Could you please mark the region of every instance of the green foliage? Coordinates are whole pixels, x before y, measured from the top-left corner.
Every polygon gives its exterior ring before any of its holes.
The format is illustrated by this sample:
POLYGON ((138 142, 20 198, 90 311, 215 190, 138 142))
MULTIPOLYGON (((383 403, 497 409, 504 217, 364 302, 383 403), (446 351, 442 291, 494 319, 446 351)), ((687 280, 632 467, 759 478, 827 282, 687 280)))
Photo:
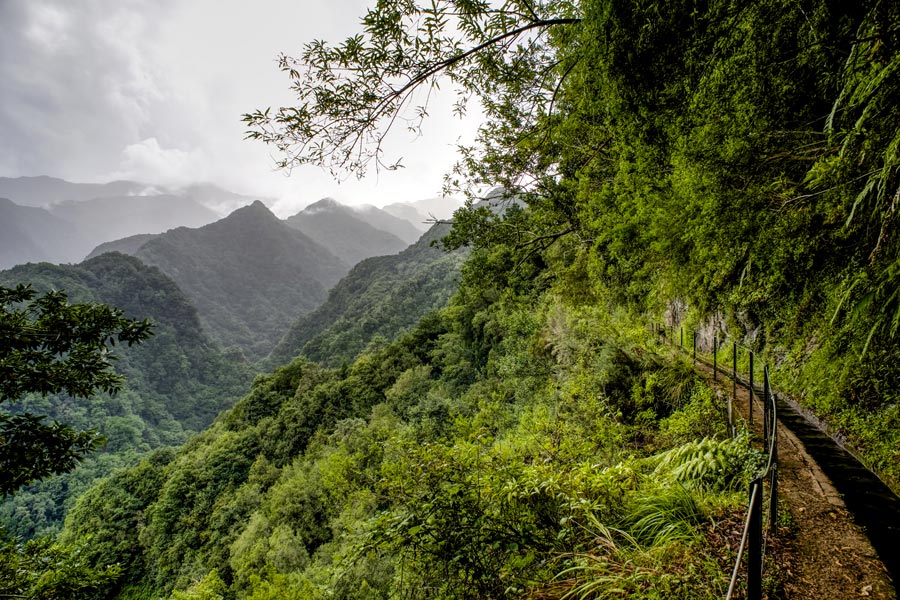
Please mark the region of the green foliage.
POLYGON ((26 484, 57 474, 71 471, 89 454, 102 444, 103 438, 92 431, 76 431, 66 425, 57 422, 43 423, 46 417, 27 414, 13 415, 0 414, 0 483, 0 492, 4 495, 11 494, 26 484))
POLYGON ((647 333, 624 313, 615 317, 593 306, 569 307, 554 288, 541 291, 522 286, 517 294, 464 275, 461 291, 447 308, 393 341, 368 350, 350 366, 330 370, 301 358, 255 380, 252 391, 205 433, 189 442, 175 457, 119 472, 83 497, 67 522, 64 539, 99 528, 94 561, 117 560, 125 570, 120 593, 145 585, 157 596, 198 593, 207 575, 215 570, 230 595, 252 598, 391 598, 508 598, 555 588, 558 574, 606 551, 596 532, 602 528, 616 529, 615 542, 629 549, 614 569, 620 576, 685 590, 717 589, 724 577, 695 531, 712 493, 720 506, 733 502, 728 490, 742 454, 735 452, 725 471, 712 469, 680 485, 655 458, 643 459, 650 424, 636 417, 647 405, 674 417, 682 410, 695 411, 673 373, 683 373, 641 347, 647 333), (663 574, 678 572, 679 584, 663 574), (634 403, 635 388, 645 400, 634 403))
POLYGON ((688 487, 716 485, 726 488, 738 482, 742 484, 749 483, 741 478, 746 472, 752 454, 748 434, 719 441, 708 438, 686 443, 648 459, 648 465, 654 465, 654 472, 660 479, 673 481, 688 487))
POLYGON ((279 67, 290 79, 298 98, 298 106, 259 110, 242 118, 249 128, 248 137, 272 144, 285 156, 278 164, 285 169, 300 164, 314 164, 331 170, 336 176, 350 173, 362 176, 373 159, 378 167, 397 168, 398 163, 385 164, 380 143, 398 117, 416 131, 427 114, 427 98, 416 98, 415 92, 435 90, 442 79, 449 79, 461 92, 455 111, 464 115, 468 96, 477 96, 488 114, 525 120, 551 103, 545 94, 555 83, 553 72, 542 64, 548 50, 544 38, 551 27, 579 22, 577 5, 567 1, 535 4, 522 0, 509 1, 501 10, 493 10, 487 4, 466 0, 420 3, 390 0, 368 10, 362 22, 362 32, 334 46, 320 39, 306 44, 299 58, 280 56, 279 67))
POLYGON ((223 600, 225 592, 227 594, 227 586, 221 579, 216 571, 212 570, 200 581, 195 584, 190 586, 186 591, 177 591, 172 593, 168 600, 223 600))
POLYGON ((98 600, 105 597, 109 587, 119 576, 120 570, 117 565, 95 567, 90 564, 85 552, 91 540, 85 539, 72 546, 65 546, 44 538, 20 544, 0 539, 0 596, 7 598, 26 598, 38 600, 98 600))
MULTIPOLYGON (((0 347, 0 402, 15 402, 30 393, 43 395, 64 392, 75 397, 87 398, 99 391, 115 394, 123 384, 122 376, 112 371, 111 347, 118 341, 130 345, 142 342, 150 336, 150 322, 124 318, 122 310, 99 304, 70 304, 65 293, 51 291, 41 296, 28 285, 20 284, 13 288, 0 287, 0 335, 3 341, 0 347)), ((25 412, 17 415, 0 414, 0 496, 9 495, 24 485, 51 475, 72 470, 86 455, 100 444, 101 440, 93 431, 78 431, 58 422, 44 424, 44 417, 25 412)))
POLYGON ((455 289, 461 264, 467 253, 465 249, 447 254, 432 245, 450 230, 446 225, 435 225, 414 244, 397 255, 374 257, 360 262, 329 292, 328 299, 314 311, 298 319, 285 334, 268 359, 268 365, 283 362, 301 354, 313 360, 333 366, 350 362, 372 342, 381 336, 389 340, 412 328, 428 313, 444 307, 455 289))
MULTIPOLYGON (((699 526, 713 510, 733 510, 744 494, 736 492, 761 466, 745 435, 728 439, 717 396, 653 343, 642 318, 687 304, 697 322, 712 317, 777 361, 813 405, 850 432, 882 466, 896 464, 896 344, 892 344, 895 162, 896 9, 876 0, 861 2, 652 3, 599 0, 507 3, 502 7, 452 0, 423 7, 414 2, 381 2, 367 14, 362 34, 336 47, 314 41, 298 60, 281 60, 300 97, 299 106, 247 115, 252 134, 285 152, 284 165, 311 163, 360 174, 379 154, 384 124, 442 73, 484 103, 488 121, 475 148, 465 149, 459 169, 474 186, 501 185, 504 191, 457 214, 445 247, 472 247, 452 301, 413 326, 382 307, 397 279, 382 272, 385 262, 364 262, 327 307, 291 334, 284 359, 299 351, 341 367, 320 367, 301 359, 261 377, 238 405, 159 468, 142 463, 84 498, 66 526, 66 536, 89 530, 91 514, 122 514, 98 542, 98 560, 122 560, 130 585, 156 596, 197 593, 208 576, 210 593, 248 598, 484 598, 722 597, 727 577, 699 526), (145 495, 136 488, 139 469, 149 469, 156 491, 145 495), (373 309, 389 323, 382 331, 365 314, 373 309), (354 284, 375 281, 354 304, 354 284)), ((120 437, 128 439, 128 423, 118 423, 120 437)))
MULTIPOLYGON (((126 340, 114 347, 115 353, 98 354, 110 366, 103 375, 111 382, 123 382, 115 396, 99 390, 88 399, 75 398, 64 390, 46 395, 27 394, 8 406, 11 414, 3 420, 34 420, 28 414, 48 415, 50 420, 40 422, 40 428, 55 427, 51 421, 63 422, 77 430, 94 431, 61 442, 60 451, 79 443, 86 449, 104 437, 107 441, 103 448, 80 461, 76 470, 21 487, 15 495, 0 504, 0 523, 13 535, 27 538, 56 533, 77 497, 95 481, 117 468, 134 465, 142 453, 162 446, 179 444, 209 424, 220 410, 231 405, 247 381, 244 368, 230 362, 203 334, 195 309, 171 280, 156 269, 147 267, 136 259, 117 254, 107 254, 77 265, 28 264, 0 273, 0 285, 14 286, 21 281, 32 281, 36 290, 56 294, 53 290, 66 289, 75 306, 116 306, 123 320, 152 319, 154 335, 144 343, 129 347, 126 340)), ((2 461, 54 460, 38 453, 50 438, 41 433, 41 444, 31 446, 33 451, 2 452, 2 461)), ((104 319, 92 319, 80 333, 87 336, 89 328, 101 327, 104 319)), ((63 341, 64 322, 56 324, 63 341)), ((65 373, 62 367, 53 371, 57 377, 65 373)), ((22 443, 26 433, 20 430, 22 443)))
POLYGON ((0 287, 0 328, 4 341, 0 364, 0 401, 16 401, 27 393, 51 394, 63 391, 74 397, 87 397, 98 391, 114 392, 121 388, 122 378, 111 370, 112 365, 108 350, 118 341, 132 345, 148 338, 150 334, 150 322, 125 319, 120 309, 94 304, 70 304, 65 293, 52 291, 38 297, 38 292, 28 285, 20 284, 14 289, 0 287))
POLYGON ((706 386, 697 386, 693 390, 688 400, 679 411, 660 422, 659 429, 659 436, 668 442, 682 444, 701 436, 705 438, 721 438, 727 435, 727 427, 722 417, 726 409, 723 398, 717 396, 713 390, 706 386))

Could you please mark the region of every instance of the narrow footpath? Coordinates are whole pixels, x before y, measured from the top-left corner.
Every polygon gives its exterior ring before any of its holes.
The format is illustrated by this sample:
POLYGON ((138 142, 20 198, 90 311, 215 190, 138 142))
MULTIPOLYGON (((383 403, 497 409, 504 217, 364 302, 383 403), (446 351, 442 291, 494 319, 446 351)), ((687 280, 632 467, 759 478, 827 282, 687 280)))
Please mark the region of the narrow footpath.
MULTIPOLYGON (((782 586, 771 598, 784 598, 790 600, 840 600, 859 598, 894 600, 898 598, 895 582, 900 582, 900 501, 883 483, 829 437, 809 423, 789 405, 782 401, 778 403, 778 454, 780 510, 789 510, 793 523, 775 543, 773 556, 782 586)), ((711 368, 698 362, 697 368, 715 388, 725 395, 732 394, 732 381, 720 374, 716 383, 711 368)), ((747 421, 749 393, 746 387, 738 385, 734 407, 747 421)), ((753 431, 761 437, 762 425, 762 403, 756 398, 753 409, 753 431)))

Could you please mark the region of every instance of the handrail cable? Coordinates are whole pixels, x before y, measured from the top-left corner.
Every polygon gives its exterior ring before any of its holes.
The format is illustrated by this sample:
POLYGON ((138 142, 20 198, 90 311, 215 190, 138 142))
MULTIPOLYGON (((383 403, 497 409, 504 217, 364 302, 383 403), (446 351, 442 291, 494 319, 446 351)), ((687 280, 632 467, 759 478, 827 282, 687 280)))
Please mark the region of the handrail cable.
MULTIPOLYGON (((733 351, 732 351, 733 363, 731 373, 722 368, 723 374, 733 377, 735 384, 739 383, 748 388, 750 395, 750 414, 752 420, 752 404, 755 395, 762 391, 764 444, 768 456, 765 469, 751 482, 750 502, 748 507, 743 531, 725 600, 731 600, 735 589, 744 552, 751 534, 751 526, 758 528, 755 537, 760 552, 750 551, 748 570, 748 600, 761 600, 761 578, 768 537, 762 530, 762 514, 765 510, 758 495, 766 478, 770 479, 770 492, 768 516, 769 520, 768 534, 774 532, 777 506, 777 426, 778 422, 776 396, 771 389, 768 365, 763 367, 763 389, 755 389, 753 371, 749 372, 750 377, 746 380, 737 369, 737 348, 741 347, 748 351, 750 359, 750 368, 753 369, 753 360, 755 353, 751 348, 732 339, 733 351), (753 576, 753 569, 760 571, 753 576)), ((698 357, 697 346, 697 331, 691 330, 693 337, 693 357, 714 368, 714 379, 719 370, 717 353, 720 349, 718 332, 713 335, 713 360, 710 365, 702 355, 698 357)), ((662 335, 665 342, 670 340, 665 327, 653 325, 653 329, 662 335)), ((685 352, 683 327, 678 347, 685 352)), ((731 339, 726 333, 725 341, 731 339)), ((737 398, 732 397, 732 402, 737 398)))

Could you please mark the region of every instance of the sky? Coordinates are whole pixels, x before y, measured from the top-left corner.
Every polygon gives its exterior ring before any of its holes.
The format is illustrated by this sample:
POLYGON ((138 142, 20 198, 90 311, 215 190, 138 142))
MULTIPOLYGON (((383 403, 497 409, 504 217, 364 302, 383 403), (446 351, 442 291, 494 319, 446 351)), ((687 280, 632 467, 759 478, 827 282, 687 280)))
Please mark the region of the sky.
POLYGON ((420 138, 398 128, 388 142, 386 160, 403 157, 404 170, 369 174, 364 180, 334 181, 328 173, 307 165, 288 174, 274 169, 273 149, 260 142, 244 140, 245 127, 239 116, 255 110, 292 104, 288 78, 277 69, 278 54, 298 55, 303 43, 319 38, 338 42, 357 31, 368 2, 359 0, 0 0, 0 177, 49 175, 77 182, 104 182, 120 178, 174 187, 206 181, 238 193, 265 198, 276 213, 284 217, 327 195, 347 204, 383 204, 434 197, 440 194, 443 174, 454 164, 456 142, 472 140, 478 122, 451 117, 452 94, 437 98, 420 138))

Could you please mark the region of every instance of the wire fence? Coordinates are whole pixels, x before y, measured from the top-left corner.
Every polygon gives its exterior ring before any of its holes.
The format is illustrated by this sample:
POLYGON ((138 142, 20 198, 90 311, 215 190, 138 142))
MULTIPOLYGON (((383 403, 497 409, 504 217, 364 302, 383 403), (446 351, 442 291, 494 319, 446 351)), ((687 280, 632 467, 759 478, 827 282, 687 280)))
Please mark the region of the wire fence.
POLYGON ((749 501, 740 542, 725 600, 734 598, 744 565, 746 576, 746 600, 762 600, 766 541, 776 533, 778 508, 778 461, 777 408, 775 395, 772 391, 768 366, 759 364, 752 349, 725 335, 718 333, 703 335, 693 330, 668 328, 656 323, 652 328, 663 342, 676 345, 684 352, 689 353, 695 365, 699 362, 712 368, 714 380, 730 376, 732 383, 732 392, 727 401, 726 414, 732 435, 736 435, 734 403, 737 399, 738 386, 747 387, 749 424, 752 430, 754 419, 754 403, 758 401, 762 406, 763 449, 768 457, 765 468, 749 485, 749 501))

